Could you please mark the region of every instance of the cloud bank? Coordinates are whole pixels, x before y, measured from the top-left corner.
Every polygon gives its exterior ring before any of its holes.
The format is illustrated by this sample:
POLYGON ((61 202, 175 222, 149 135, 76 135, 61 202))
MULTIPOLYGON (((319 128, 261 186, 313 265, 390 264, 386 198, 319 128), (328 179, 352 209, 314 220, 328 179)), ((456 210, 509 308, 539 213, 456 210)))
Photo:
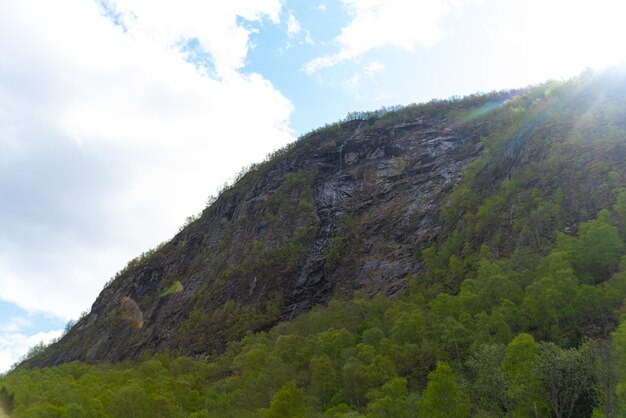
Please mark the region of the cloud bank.
MULTIPOLYGON (((44 312, 65 319, 74 318, 90 306, 105 282, 133 256, 172 236, 187 216, 202 209, 207 197, 241 166, 260 160, 264 155, 294 139, 288 125, 292 104, 261 75, 243 73, 249 38, 259 25, 279 22, 280 0, 221 2, 190 1, 175 3, 162 1, 94 2, 78 0, 13 2, 0 0, 0 148, 0 284, 0 300, 13 303, 30 312, 44 312)), ((8 351, 10 337, 5 333, 0 341, 0 358, 13 357, 16 351, 8 351)), ((11 331, 16 347, 33 338, 11 331)))
POLYGON ((418 46, 431 47, 446 35, 446 30, 443 25, 443 19, 453 12, 461 10, 468 0, 442 0, 438 1, 422 0, 341 0, 347 9, 351 19, 341 30, 340 34, 334 40, 339 47, 339 52, 314 58, 306 63, 303 68, 309 74, 327 68, 332 67, 343 61, 357 59, 367 52, 384 47, 395 47, 412 53, 418 46))
POLYGON ((28 349, 40 343, 46 344, 51 340, 57 338, 62 334, 63 330, 56 330, 28 335, 21 333, 14 328, 3 330, 0 326, 0 373, 7 370, 21 358, 24 354, 28 352, 28 349))

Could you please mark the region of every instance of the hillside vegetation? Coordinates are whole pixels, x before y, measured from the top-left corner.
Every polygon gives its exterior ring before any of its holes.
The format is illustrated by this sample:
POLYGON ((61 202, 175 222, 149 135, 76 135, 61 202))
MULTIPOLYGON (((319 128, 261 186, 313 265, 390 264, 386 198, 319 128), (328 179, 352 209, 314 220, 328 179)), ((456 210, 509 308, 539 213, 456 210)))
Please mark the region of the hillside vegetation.
MULTIPOLYGON (((353 114, 350 121, 325 128, 325 133, 359 124, 359 131, 406 123, 417 118, 445 114, 447 127, 480 125, 482 153, 464 166, 461 178, 446 195, 437 217, 439 227, 432 236, 413 239, 411 260, 418 266, 404 278, 402 290, 372 294, 360 290, 336 292, 330 300, 292 318, 281 315, 279 296, 258 312, 229 300, 209 313, 200 302, 178 325, 174 337, 197 352, 214 337, 211 325, 226 330, 219 335, 225 345, 200 359, 175 350, 146 348, 137 359, 93 364, 74 362, 47 368, 29 367, 28 361, 0 379, 0 404, 17 417, 89 416, 136 417, 470 417, 626 417, 626 199, 626 79, 622 74, 609 73, 598 76, 587 74, 566 82, 552 82, 522 91, 454 99, 371 114, 353 114), (265 332, 250 324, 273 324, 265 332)), ((281 190, 297 204, 277 207, 274 215, 296 226, 290 240, 269 249, 260 246, 240 268, 287 276, 299 271, 318 223, 307 172, 296 172, 281 190)), ((366 232, 372 226, 354 214, 343 217, 338 231, 323 248, 324 271, 331 277, 350 274, 352 261, 368 251, 366 232)), ((230 270, 221 280, 243 272, 230 270)))

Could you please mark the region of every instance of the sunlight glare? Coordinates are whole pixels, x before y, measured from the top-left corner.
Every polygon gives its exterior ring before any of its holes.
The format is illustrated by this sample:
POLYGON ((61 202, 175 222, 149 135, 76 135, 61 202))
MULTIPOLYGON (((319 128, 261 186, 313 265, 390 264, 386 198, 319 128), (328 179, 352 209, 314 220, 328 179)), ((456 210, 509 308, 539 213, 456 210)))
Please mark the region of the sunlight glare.
POLYGON ((522 78, 536 82, 543 80, 547 77, 570 77, 579 73, 586 68, 601 69, 624 62, 626 58, 626 51, 623 47, 623 41, 626 37, 626 27, 622 20, 626 13, 626 3, 616 0, 581 1, 557 0, 552 1, 536 0, 530 0, 523 2, 508 2, 504 15, 496 24, 487 28, 493 43, 502 53, 502 59, 509 63, 509 70, 522 78))

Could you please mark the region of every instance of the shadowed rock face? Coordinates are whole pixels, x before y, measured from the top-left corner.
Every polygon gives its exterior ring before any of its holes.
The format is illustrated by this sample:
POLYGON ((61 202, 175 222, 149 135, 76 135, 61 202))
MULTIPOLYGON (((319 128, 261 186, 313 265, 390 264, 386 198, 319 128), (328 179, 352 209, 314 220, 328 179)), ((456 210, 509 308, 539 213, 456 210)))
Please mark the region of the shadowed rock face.
POLYGON ((356 291, 368 296, 380 292, 391 295, 404 286, 407 277, 421 269, 415 258, 416 251, 437 236, 440 226, 437 217, 444 198, 460 179, 462 168, 480 155, 480 137, 487 129, 479 123, 452 126, 442 117, 428 117, 376 127, 364 121, 353 121, 314 134, 299 142, 289 151, 245 175, 202 214, 200 218, 185 228, 161 249, 127 269, 102 291, 89 313, 59 342, 50 347, 44 354, 31 360, 30 365, 53 365, 79 359, 85 361, 117 361, 138 356, 143 350, 158 351, 167 349, 200 357, 222 349, 226 341, 241 337, 246 331, 266 329, 280 320, 288 320, 337 294, 351 294, 356 291), (131 297, 143 311, 144 328, 133 328, 119 318, 118 307, 123 297, 131 297), (157 296, 178 279, 184 285, 184 291, 161 297, 157 296))
POLYGON ((314 249, 310 254, 298 282, 306 287, 307 282, 301 278, 320 277, 328 281, 333 288, 348 289, 363 289, 370 294, 380 291, 391 294, 401 286, 405 277, 415 272, 419 267, 415 262, 416 245, 432 240, 437 234, 440 226, 436 218, 443 198, 459 179, 462 167, 478 156, 479 132, 470 128, 457 130, 447 129, 444 121, 417 121, 361 134, 358 126, 353 135, 340 144, 338 150, 314 155, 322 164, 326 164, 328 175, 321 177, 316 189, 316 205, 321 224, 314 249), (341 223, 342 217, 353 219, 351 230, 355 244, 351 255, 355 259, 337 267, 334 274, 325 274, 323 253, 331 237, 348 235, 341 223))

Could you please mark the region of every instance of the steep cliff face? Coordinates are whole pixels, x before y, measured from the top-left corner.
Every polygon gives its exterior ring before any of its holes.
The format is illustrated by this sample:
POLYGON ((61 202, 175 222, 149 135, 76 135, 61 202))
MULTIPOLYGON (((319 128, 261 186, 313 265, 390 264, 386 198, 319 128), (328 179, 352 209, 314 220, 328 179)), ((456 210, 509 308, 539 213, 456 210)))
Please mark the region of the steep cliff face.
POLYGON ((420 278, 454 290, 460 279, 449 272, 453 256, 486 243, 496 255, 513 252, 518 247, 548 248, 558 230, 564 231, 607 206, 613 189, 623 182, 626 147, 620 132, 626 124, 624 116, 607 105, 594 111, 593 104, 608 90, 618 97, 614 109, 621 109, 626 95, 614 87, 626 85, 621 78, 608 89, 599 84, 550 85, 530 90, 478 96, 411 107, 381 115, 363 115, 354 120, 329 126, 310 134, 248 172, 167 244, 131 263, 101 293, 90 310, 60 341, 29 361, 27 365, 44 366, 79 360, 94 362, 137 358, 141 353, 168 350, 204 358, 250 331, 265 330, 281 320, 287 320, 335 296, 370 296, 377 293, 392 295, 407 285, 409 279, 421 274, 424 263, 431 262, 428 275, 420 278), (129 326, 120 313, 120 301, 126 297, 136 301, 143 315, 142 328, 129 326), (182 283, 184 291, 161 296, 176 280, 182 283), (573 133, 586 135, 585 140, 572 140, 573 133), (599 187, 607 176, 615 184, 599 187), (598 149, 606 154, 600 164, 598 149))
POLYGON ((412 120, 380 124, 356 120, 333 126, 311 135, 280 156, 247 174, 166 245, 123 273, 103 290, 89 313, 57 344, 34 363, 50 365, 78 359, 87 361, 116 360, 137 356, 141 351, 170 349, 200 356, 220 349, 226 341, 239 337, 248 330, 264 329, 281 319, 289 319, 340 292, 350 294, 357 289, 369 295, 380 291, 390 295, 405 285, 406 278, 420 269, 415 247, 434 239, 440 228, 437 216, 444 197, 459 181, 462 168, 480 154, 480 137, 486 133, 484 123, 452 125, 443 112, 438 115, 421 115, 412 120), (143 312, 145 326, 137 331, 119 319, 119 301, 126 296, 136 301, 143 312), (157 296, 177 279, 184 285, 184 291, 164 297, 157 296))

